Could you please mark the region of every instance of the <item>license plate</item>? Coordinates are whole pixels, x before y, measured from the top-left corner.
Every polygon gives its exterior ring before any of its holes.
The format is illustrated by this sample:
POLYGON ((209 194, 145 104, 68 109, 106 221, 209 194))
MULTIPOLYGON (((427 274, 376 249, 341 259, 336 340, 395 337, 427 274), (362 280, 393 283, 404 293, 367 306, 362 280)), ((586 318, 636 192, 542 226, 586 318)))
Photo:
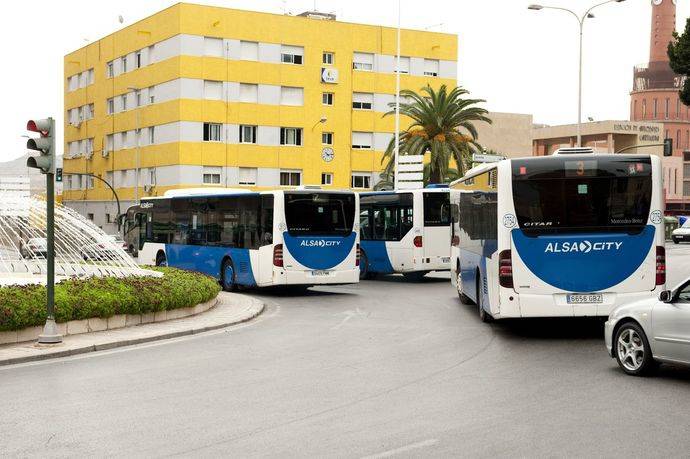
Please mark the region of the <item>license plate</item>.
POLYGON ((442 260, 441 258, 442 263, 450 263, 450 257, 442 257, 442 260))
POLYGON ((318 277, 329 276, 330 274, 330 272, 325 270, 314 270, 310 273, 312 273, 312 276, 318 277))
POLYGON ((603 294, 567 294, 567 304, 599 304, 603 303, 603 294))

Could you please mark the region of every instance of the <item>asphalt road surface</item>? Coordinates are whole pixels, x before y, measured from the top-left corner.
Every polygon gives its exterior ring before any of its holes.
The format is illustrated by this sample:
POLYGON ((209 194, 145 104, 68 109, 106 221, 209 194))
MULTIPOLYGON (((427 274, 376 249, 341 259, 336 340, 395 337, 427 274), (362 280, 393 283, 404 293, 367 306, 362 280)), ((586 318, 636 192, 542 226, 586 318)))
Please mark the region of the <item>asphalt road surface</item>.
MULTIPOLYGON (((690 446, 690 369, 666 366, 653 378, 626 377, 604 352, 601 320, 536 320, 485 325, 479 322, 475 308, 461 305, 445 276, 432 277, 421 283, 405 283, 398 275, 353 286, 312 289, 304 296, 296 292, 260 292, 269 305, 267 312, 254 322, 220 332, 78 357, 0 369, 0 455, 5 456, 196 456, 271 457, 588 456, 687 456, 690 446)), ((690 246, 668 247, 670 283, 690 274, 690 246)))

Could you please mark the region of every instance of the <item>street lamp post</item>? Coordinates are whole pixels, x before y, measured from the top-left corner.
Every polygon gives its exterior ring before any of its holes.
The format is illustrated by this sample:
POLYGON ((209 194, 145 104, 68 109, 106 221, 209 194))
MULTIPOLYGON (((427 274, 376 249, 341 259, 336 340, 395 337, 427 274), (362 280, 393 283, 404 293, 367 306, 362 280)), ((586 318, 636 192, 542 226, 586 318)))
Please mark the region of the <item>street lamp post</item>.
POLYGON ((394 145, 394 189, 397 190, 399 185, 399 150, 400 112, 400 69, 401 37, 401 1, 398 0, 398 15, 397 32, 396 69, 396 83, 395 106, 395 122, 394 145))
POLYGON ((528 9, 538 11, 545 9, 551 9, 564 11, 570 13, 577 19, 579 26, 579 63, 578 86, 578 110, 577 133, 577 146, 581 147, 581 124, 582 102, 582 72, 583 50, 583 32, 585 20, 589 18, 595 18, 591 11, 600 6, 610 3, 620 3, 626 0, 607 0, 590 7, 582 16, 578 16, 575 12, 569 9, 561 7, 547 6, 536 4, 532 4, 528 6, 528 9))

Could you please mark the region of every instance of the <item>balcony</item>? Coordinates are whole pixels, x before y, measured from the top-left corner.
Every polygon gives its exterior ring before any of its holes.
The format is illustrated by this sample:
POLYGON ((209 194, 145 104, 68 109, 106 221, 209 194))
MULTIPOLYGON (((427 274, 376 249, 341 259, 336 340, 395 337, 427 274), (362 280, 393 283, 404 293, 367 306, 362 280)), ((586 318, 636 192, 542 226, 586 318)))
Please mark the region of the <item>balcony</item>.
POLYGON ((651 62, 653 63, 640 65, 634 67, 634 74, 633 91, 655 90, 674 89, 681 89, 686 77, 674 73, 666 62, 651 62))

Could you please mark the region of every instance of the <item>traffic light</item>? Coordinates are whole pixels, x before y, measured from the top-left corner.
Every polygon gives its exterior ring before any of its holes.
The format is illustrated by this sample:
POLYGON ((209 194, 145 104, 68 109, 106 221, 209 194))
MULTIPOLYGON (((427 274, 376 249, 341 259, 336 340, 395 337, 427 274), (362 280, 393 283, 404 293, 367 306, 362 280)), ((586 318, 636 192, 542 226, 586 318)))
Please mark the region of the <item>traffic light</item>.
POLYGON ((62 182, 63 180, 63 168, 56 168, 55 171, 55 181, 58 182, 62 182))
POLYGON ((39 120, 29 120, 27 123, 27 131, 36 132, 41 136, 34 138, 30 138, 27 142, 27 149, 40 152, 40 156, 32 156, 27 159, 27 167, 40 169, 42 173, 54 173, 55 169, 55 121, 51 118, 39 120))
POLYGON ((673 139, 671 138, 666 138, 665 140, 664 138, 663 156, 667 157, 668 156, 672 156, 673 152, 673 139))

